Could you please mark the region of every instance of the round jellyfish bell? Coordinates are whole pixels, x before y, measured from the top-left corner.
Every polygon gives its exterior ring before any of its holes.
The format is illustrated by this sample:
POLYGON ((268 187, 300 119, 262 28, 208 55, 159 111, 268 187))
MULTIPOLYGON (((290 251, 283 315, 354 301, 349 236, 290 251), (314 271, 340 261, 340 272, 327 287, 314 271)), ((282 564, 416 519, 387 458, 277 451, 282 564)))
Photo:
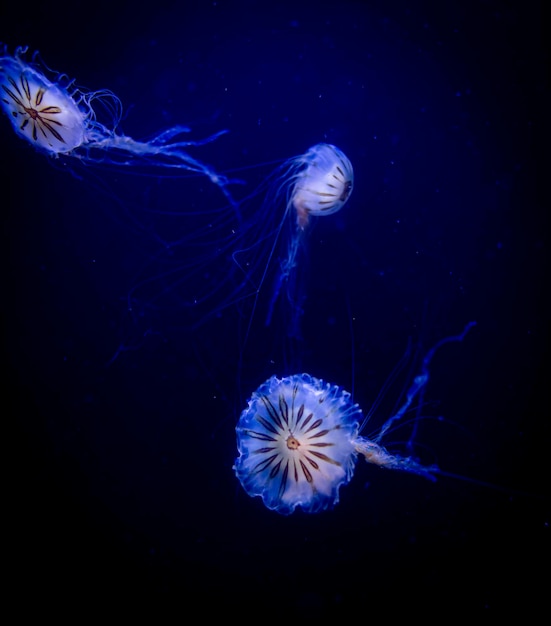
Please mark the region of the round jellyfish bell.
POLYGON ((296 221, 298 228, 304 229, 308 222, 310 215, 319 216, 333 214, 340 210, 348 200, 352 192, 354 179, 352 164, 348 158, 340 149, 333 145, 325 143, 313 145, 304 155, 299 156, 292 164, 293 168, 298 166, 299 170, 295 175, 295 179, 290 198, 290 203, 296 211, 296 221))
POLYGON ((310 514, 332 507, 339 501, 339 487, 349 482, 353 474, 356 457, 354 444, 361 415, 360 407, 351 401, 350 393, 305 373, 280 379, 273 376, 255 391, 239 421, 237 432, 239 456, 235 464, 235 471, 246 492, 251 496, 261 496, 266 506, 285 515, 292 513, 298 505, 310 514))
POLYGON ((33 145, 36 149, 53 154, 69 153, 84 143, 86 139, 85 114, 71 97, 67 97, 66 93, 30 67, 23 64, 20 58, 3 58, 0 63, 2 82, 2 107, 8 114, 16 133, 33 145))

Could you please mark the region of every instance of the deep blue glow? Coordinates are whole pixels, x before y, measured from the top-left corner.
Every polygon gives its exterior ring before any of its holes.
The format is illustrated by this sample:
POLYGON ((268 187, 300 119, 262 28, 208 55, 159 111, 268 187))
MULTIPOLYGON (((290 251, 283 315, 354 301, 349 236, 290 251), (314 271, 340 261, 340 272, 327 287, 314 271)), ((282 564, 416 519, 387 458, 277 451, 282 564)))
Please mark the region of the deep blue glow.
MULTIPOLYGON (((77 17, 77 3, 0 4, 0 35, 11 55, 21 43, 91 89, 106 87, 125 105, 121 120, 114 97, 96 97, 91 106, 105 129, 147 144, 166 129, 192 129, 171 141, 216 140, 179 149, 208 170, 165 167, 166 157, 127 156, 95 149, 55 154, 37 149, 0 113, 2 176, 2 308, 8 440, 5 507, 13 597, 29 609, 98 607, 112 599, 130 613, 144 605, 204 611, 216 599, 227 615, 243 616, 259 598, 275 618, 346 622, 371 605, 442 619, 455 605, 472 615, 505 610, 536 618, 547 601, 535 561, 544 561, 550 525, 549 501, 517 493, 548 493, 545 365, 548 361, 548 226, 545 131, 549 104, 542 3, 476 2, 397 3, 344 0, 332 11, 322 3, 235 0, 158 2, 139 12, 132 3, 93 2, 77 17), (387 419, 398 414, 430 348, 474 318, 479 323, 463 342, 439 348, 430 366, 430 384, 418 393, 410 409, 385 432, 382 444, 390 452, 441 468, 436 483, 407 472, 385 472, 359 459, 337 506, 323 514, 278 516, 246 493, 235 475, 235 426, 253 391, 265 381, 306 372, 349 391, 368 421, 361 434, 373 442, 387 419), (282 193, 273 214, 263 202, 278 165, 320 143, 338 146, 354 164, 354 190, 344 209, 324 219, 313 217, 304 237, 296 239, 296 218, 282 222, 286 204, 282 193), (298 260, 288 277, 286 264, 294 241, 298 260), (479 484, 449 479, 442 471, 476 479, 479 484), (384 384, 397 363, 404 363, 391 386, 384 384), (486 482, 506 487, 505 492, 480 485, 486 482), (232 183, 220 186, 209 171, 232 183)), ((70 83, 36 59, 38 72, 63 89, 70 83)))

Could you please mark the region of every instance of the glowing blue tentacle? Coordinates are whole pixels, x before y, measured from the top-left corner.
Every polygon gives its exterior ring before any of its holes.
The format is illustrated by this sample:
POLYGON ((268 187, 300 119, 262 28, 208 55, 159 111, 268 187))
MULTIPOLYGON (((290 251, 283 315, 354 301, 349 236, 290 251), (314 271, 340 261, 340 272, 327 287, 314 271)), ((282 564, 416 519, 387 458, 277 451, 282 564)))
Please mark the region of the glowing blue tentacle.
POLYGON ((271 323, 275 305, 280 295, 283 284, 288 280, 292 272, 295 268, 297 264, 297 255, 302 240, 303 228, 297 227, 291 241, 287 257, 284 262, 281 263, 280 268, 269 305, 266 317, 265 324, 268 327, 271 323))
POLYGON ((219 137, 230 132, 226 130, 222 130, 202 139, 185 142, 185 141, 169 143, 173 138, 192 131, 189 127, 178 125, 165 130, 157 135, 148 142, 149 145, 156 145, 180 147, 198 146, 213 142, 219 137))
MULTIPOLYGON (((238 203, 226 187, 231 184, 239 184, 243 181, 230 179, 219 173, 208 165, 195 159, 186 152, 184 148, 203 145, 214 141, 228 131, 221 131, 203 139, 186 142, 170 142, 171 138, 187 131, 186 127, 175 127, 163 132, 148 142, 138 141, 129 136, 111 133, 105 128, 96 123, 88 138, 87 142, 73 151, 75 155, 84 156, 85 161, 96 150, 105 152, 104 159, 110 164, 129 168, 144 167, 150 167, 153 171, 160 172, 164 170, 184 170, 206 176, 214 184, 218 186, 231 205, 238 212, 239 208, 238 203)), ((101 162, 101 158, 88 159, 92 162, 101 162)))
POLYGON ((424 477, 432 481, 436 481, 434 474, 439 472, 437 465, 423 466, 411 457, 405 457, 391 454, 383 447, 373 441, 360 437, 354 441, 356 451, 364 456, 367 462, 378 466, 387 469, 403 471, 416 474, 424 477))
POLYGON ((460 334, 446 337, 435 344, 428 352, 423 360, 421 368, 421 373, 415 377, 413 382, 407 392, 405 402, 395 414, 387 420, 374 440, 376 442, 380 442, 385 434, 389 429, 397 420, 401 419, 411 406, 416 397, 420 395, 419 405, 422 406, 423 395, 430 378, 430 364, 435 354, 440 347, 449 342, 461 342, 472 327, 476 325, 474 321, 467 324, 460 334))

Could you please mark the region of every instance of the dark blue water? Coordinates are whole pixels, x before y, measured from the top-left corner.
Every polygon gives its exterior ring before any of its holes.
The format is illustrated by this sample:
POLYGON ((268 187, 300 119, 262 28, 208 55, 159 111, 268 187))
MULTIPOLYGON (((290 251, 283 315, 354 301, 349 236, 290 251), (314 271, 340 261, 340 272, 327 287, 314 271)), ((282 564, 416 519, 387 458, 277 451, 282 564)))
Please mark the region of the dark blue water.
MULTIPOLYGON (((2 7, 0 37, 11 52, 20 44, 38 50, 47 65, 92 90, 110 88, 124 104, 123 132, 139 139, 175 124, 189 124, 196 139, 227 128, 228 135, 192 151, 194 157, 245 182, 230 189, 243 198, 281 162, 320 142, 336 144, 351 160, 356 174, 353 195, 340 213, 314 222, 293 294, 304 303, 300 340, 291 339, 279 309, 268 329, 262 324, 273 286, 264 285, 253 317, 235 271, 226 254, 206 253, 199 274, 194 272, 189 244, 205 216, 190 221, 184 210, 209 211, 226 202, 216 186, 200 176, 180 179, 124 175, 114 166, 89 167, 69 159, 53 162, 15 135, 7 119, 0 120, 3 164, 2 298, 5 402, 4 538, 10 553, 9 573, 18 602, 35 602, 45 613, 104 608, 109 600, 129 614, 147 607, 178 607, 179 613, 222 606, 225 615, 369 617, 374 609, 405 616, 509 610, 542 606, 545 583, 538 570, 549 558, 549 508, 546 456, 548 434, 543 368, 548 352, 547 258, 549 193, 545 182, 549 90, 538 2, 409 3, 266 3, 221 1, 216 3, 156 3, 144 10, 131 3, 94 3, 83 13, 66 3, 29 10, 2 7), (469 321, 478 322, 462 343, 446 344, 435 356, 414 445, 420 459, 470 481, 443 476, 434 484, 418 476, 379 470, 360 462, 336 509, 316 515, 279 516, 245 494, 232 471, 236 450, 234 427, 250 393, 270 376, 304 371, 345 387, 366 412, 411 341, 411 359, 374 414, 366 435, 376 432, 393 411, 422 354, 443 337, 458 334, 469 321), (189 311, 189 293, 210 295, 205 307, 189 311)), ((254 237, 257 220, 271 219, 258 196, 247 207, 247 241, 254 237)), ((386 442, 403 451, 412 428, 392 432, 386 442)), ((221 245, 223 229, 214 221, 212 244, 221 245)))

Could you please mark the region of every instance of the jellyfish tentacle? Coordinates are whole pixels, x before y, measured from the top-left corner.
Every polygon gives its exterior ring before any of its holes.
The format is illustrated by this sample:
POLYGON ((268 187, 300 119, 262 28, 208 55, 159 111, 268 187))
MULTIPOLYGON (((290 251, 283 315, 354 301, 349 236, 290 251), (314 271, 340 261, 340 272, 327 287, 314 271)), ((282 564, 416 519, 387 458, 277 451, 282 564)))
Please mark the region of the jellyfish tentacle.
POLYGON ((398 455, 389 453, 385 448, 374 441, 359 436, 355 441, 355 448, 358 453, 362 454, 367 462, 386 469, 397 470, 416 474, 425 477, 433 482, 437 480, 434 474, 439 472, 439 468, 435 465, 425 466, 421 464, 411 457, 405 457, 398 455))
MULTIPOLYGON (((290 242, 288 253, 286 258, 280 263, 280 267, 277 275, 271 296, 266 317, 265 324, 267 327, 271 324, 274 308, 280 296, 281 291, 284 285, 288 282, 291 275, 295 269, 297 264, 297 256, 302 241, 303 229, 297 226, 296 231, 290 242)), ((296 300, 291 303, 294 308, 294 313, 293 318, 295 318, 297 313, 296 306, 296 300)))
POLYGON ((430 365, 433 358, 439 348, 448 343, 453 342, 461 342, 465 337, 471 328, 475 327, 476 323, 474 321, 467 324, 460 334, 446 337, 435 344, 427 353, 423 359, 420 374, 415 377, 406 394, 406 400, 396 413, 385 422, 374 441, 379 443, 392 425, 397 421, 401 419, 411 407, 415 399, 419 396, 419 406, 423 406, 423 395, 430 378, 430 365))

